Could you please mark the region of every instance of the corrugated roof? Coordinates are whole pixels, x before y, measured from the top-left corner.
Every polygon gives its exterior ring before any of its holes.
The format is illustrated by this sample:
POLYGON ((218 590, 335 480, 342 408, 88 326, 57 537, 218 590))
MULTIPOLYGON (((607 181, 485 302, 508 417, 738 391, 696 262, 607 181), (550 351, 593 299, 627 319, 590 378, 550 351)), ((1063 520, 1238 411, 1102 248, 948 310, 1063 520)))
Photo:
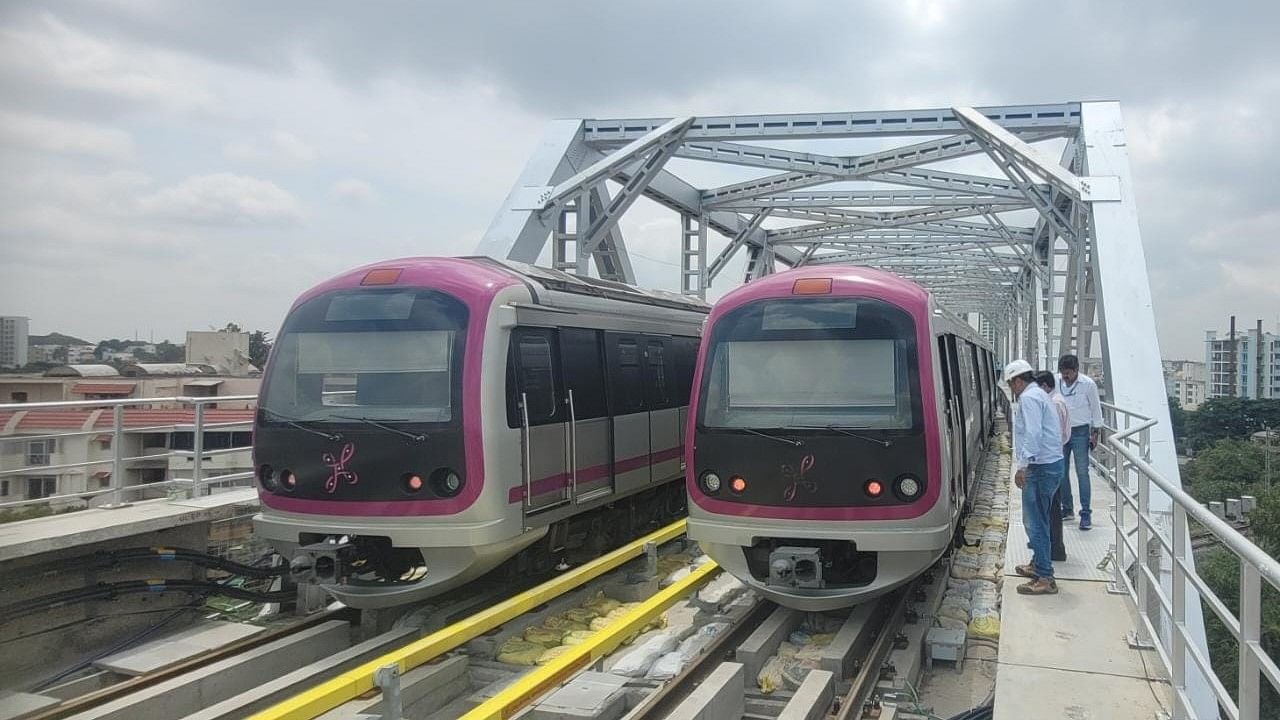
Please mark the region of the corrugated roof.
POLYGON ((130 395, 136 388, 137 383, 76 383, 71 389, 72 393, 104 395, 130 395))
MULTIPOLYGON (((14 430, 23 432, 53 430, 80 430, 93 413, 99 413, 91 429, 100 430, 111 429, 113 420, 113 413, 91 409, 69 408, 56 408, 25 411, 14 430)), ((192 408, 151 409, 129 408, 124 411, 123 424, 126 429, 158 426, 193 425, 195 412, 192 408)), ((220 423, 249 422, 253 420, 255 410, 251 408, 209 408, 204 411, 204 421, 209 424, 220 423)), ((0 427, 4 426, 11 414, 0 413, 0 427)))
POLYGON ((51 368, 45 372, 45 377, 117 377, 121 374, 114 366, 102 364, 71 364, 51 368))

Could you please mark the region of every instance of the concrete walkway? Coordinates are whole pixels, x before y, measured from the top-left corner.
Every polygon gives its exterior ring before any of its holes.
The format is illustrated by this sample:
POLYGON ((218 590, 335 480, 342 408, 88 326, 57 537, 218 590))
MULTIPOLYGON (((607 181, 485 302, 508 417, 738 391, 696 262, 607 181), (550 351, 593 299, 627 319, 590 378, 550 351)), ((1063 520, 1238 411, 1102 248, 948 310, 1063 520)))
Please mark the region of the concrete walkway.
POLYGON ((118 508, 91 508, 63 514, 15 522, 0 524, 0 563, 54 551, 95 544, 195 523, 220 520, 252 512, 258 505, 257 489, 243 488, 194 499, 170 500, 162 499, 142 501, 118 508))
POLYGON ((1107 594, 1106 587, 1113 570, 1097 568, 1116 539, 1111 513, 1115 495, 1104 479, 1092 474, 1093 530, 1081 531, 1075 522, 1062 525, 1068 561, 1053 564, 1060 592, 1052 596, 1020 596, 1015 589, 1026 580, 1015 575, 1014 566, 1030 561, 1026 531, 1022 521, 1021 493, 1015 488, 1011 495, 1002 598, 1001 635, 996 680, 994 720, 1058 719, 1118 720, 1151 719, 1171 708, 1170 688, 1155 650, 1141 651, 1130 648, 1125 635, 1138 625, 1127 596, 1107 594))

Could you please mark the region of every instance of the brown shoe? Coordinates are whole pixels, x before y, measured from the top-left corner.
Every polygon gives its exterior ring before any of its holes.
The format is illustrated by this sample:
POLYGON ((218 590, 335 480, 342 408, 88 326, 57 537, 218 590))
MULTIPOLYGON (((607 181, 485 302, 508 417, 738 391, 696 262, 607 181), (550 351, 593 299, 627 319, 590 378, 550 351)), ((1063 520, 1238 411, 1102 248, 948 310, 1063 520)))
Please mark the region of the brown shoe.
POLYGON ((1034 566, 1030 563, 1022 565, 1015 566, 1015 573, 1019 576, 1035 579, 1037 576, 1034 571, 1034 566))
POLYGON ((1036 577, 1029 582, 1017 587, 1017 593, 1027 595, 1040 595, 1057 594, 1058 590, 1056 583, 1053 579, 1049 578, 1036 577))

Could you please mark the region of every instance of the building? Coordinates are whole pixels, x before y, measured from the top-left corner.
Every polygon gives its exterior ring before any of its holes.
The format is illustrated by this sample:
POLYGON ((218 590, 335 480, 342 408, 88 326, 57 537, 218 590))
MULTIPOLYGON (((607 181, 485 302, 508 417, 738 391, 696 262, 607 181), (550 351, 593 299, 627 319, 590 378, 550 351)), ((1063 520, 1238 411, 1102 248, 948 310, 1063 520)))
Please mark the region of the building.
MULTIPOLYGON (((57 408, 29 410, 0 410, 0 474, 0 503, 72 495, 111 487, 115 452, 112 410, 105 408, 57 408)), ((123 414, 120 453, 125 459, 123 487, 192 477, 194 464, 194 408, 127 408, 123 414)), ((204 421, 216 429, 204 431, 203 450, 212 453, 202 458, 202 476, 207 479, 226 474, 246 472, 252 470, 250 447, 253 410, 248 408, 206 409, 204 421)), ((82 506, 91 501, 86 497, 69 497, 53 502, 60 507, 82 506)), ((165 489, 139 491, 154 496, 164 496, 165 489)), ((125 499, 138 499, 139 490, 125 499)))
POLYGON ((1181 360, 1169 361, 1163 361, 1166 392, 1169 397, 1176 398, 1183 409, 1194 410, 1206 399, 1207 387, 1206 375, 1208 371, 1204 362, 1181 360))
POLYGON ((29 335, 29 318, 21 316, 0 316, 0 367, 19 368, 28 364, 29 349, 28 345, 29 335))
POLYGON ((187 363, 213 366, 221 374, 231 376, 246 376, 258 370, 249 362, 249 333, 226 331, 187 331, 185 350, 187 363))
MULTIPOLYGON (((222 377, 208 367, 189 367, 183 364, 148 363, 126 366, 123 372, 110 365, 79 364, 54 367, 43 374, 0 375, 0 403, 17 403, 142 398, 160 398, 152 407, 164 406, 163 397, 181 397, 256 396, 261 381, 259 377, 222 377)), ((216 406, 222 408, 236 408, 253 407, 255 400, 218 402, 216 406)))
POLYGON ((1205 363, 1207 367, 1206 398, 1235 397, 1250 399, 1280 399, 1280 335, 1264 332, 1262 320, 1258 320, 1254 329, 1237 331, 1236 318, 1231 316, 1229 330, 1225 336, 1216 331, 1206 331, 1205 363))
POLYGON ((29 335, 29 363, 78 364, 95 362, 96 345, 76 337, 54 332, 47 335, 29 335))

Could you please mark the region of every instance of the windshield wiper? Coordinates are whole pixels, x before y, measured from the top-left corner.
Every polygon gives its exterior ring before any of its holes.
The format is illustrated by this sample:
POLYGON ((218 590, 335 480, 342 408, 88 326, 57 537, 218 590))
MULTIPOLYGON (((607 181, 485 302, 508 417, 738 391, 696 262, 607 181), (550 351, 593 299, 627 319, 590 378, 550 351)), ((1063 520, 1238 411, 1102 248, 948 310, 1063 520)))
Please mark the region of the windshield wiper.
POLYGON ((416 434, 388 425, 376 421, 370 418, 361 417, 333 415, 332 418, 337 419, 357 421, 388 432, 403 436, 416 442, 424 442, 427 438, 427 434, 416 434))
POLYGON ((803 441, 771 434, 755 429, 744 427, 739 427, 735 429, 780 442, 798 447, 803 446, 803 441))
POLYGON ((341 434, 327 432, 316 429, 303 424, 303 420, 289 417, 268 409, 262 407, 262 412, 265 417, 273 417, 278 421, 293 427, 315 435, 323 437, 332 442, 336 442, 342 440, 341 434))
POLYGON ((893 441, 878 439, 852 432, 845 427, 833 424, 829 424, 824 426, 796 426, 800 429, 813 429, 811 430, 823 429, 879 445, 886 448, 892 446, 893 441))

